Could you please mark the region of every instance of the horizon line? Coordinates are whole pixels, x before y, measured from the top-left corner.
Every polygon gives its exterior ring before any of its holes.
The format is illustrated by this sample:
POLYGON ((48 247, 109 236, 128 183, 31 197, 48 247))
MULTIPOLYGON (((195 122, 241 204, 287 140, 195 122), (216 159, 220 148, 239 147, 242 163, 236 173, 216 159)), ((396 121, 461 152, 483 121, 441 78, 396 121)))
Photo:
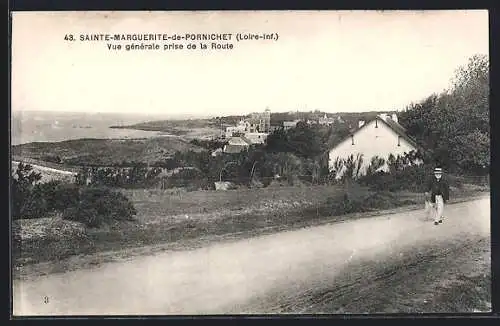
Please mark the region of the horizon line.
MULTIPOLYGON (((264 112, 267 109, 249 111, 245 113, 230 112, 224 113, 215 113, 211 114, 203 113, 175 113, 153 112, 100 112, 78 111, 50 110, 22 109, 10 109, 11 113, 20 113, 24 112, 35 113, 51 113, 74 114, 97 114, 120 115, 135 115, 146 116, 150 115, 155 116, 198 116, 205 117, 228 116, 245 116, 254 113, 264 112)), ((355 111, 335 111, 323 109, 309 109, 305 108, 303 109, 288 109, 276 110, 268 109, 273 113, 313 113, 317 111, 321 113, 336 114, 354 114, 359 113, 382 112, 399 112, 404 111, 404 108, 380 109, 370 109, 355 111)))

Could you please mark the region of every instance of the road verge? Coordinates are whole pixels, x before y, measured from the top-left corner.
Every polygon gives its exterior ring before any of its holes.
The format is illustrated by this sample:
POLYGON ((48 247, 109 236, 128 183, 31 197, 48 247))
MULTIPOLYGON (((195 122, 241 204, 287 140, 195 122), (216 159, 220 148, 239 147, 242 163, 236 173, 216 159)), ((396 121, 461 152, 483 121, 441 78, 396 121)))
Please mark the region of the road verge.
MULTIPOLYGON (((202 247, 216 242, 227 241, 233 241, 256 236, 345 221, 422 209, 424 204, 419 203, 421 194, 401 194, 401 199, 397 204, 413 202, 413 203, 387 209, 374 209, 370 211, 358 212, 333 216, 314 215, 311 209, 284 214, 279 212, 259 214, 246 214, 238 216, 227 216, 214 220, 189 220, 172 222, 166 219, 164 223, 156 223, 151 225, 128 222, 102 229, 89 230, 85 238, 73 239, 63 239, 47 241, 35 241, 22 244, 23 249, 20 256, 16 257, 13 273, 15 278, 23 278, 84 268, 91 268, 102 263, 132 259, 137 256, 150 255, 169 250, 187 250, 202 247)), ((468 201, 489 196, 487 192, 476 192, 474 193, 463 193, 451 200, 449 204, 468 201)))

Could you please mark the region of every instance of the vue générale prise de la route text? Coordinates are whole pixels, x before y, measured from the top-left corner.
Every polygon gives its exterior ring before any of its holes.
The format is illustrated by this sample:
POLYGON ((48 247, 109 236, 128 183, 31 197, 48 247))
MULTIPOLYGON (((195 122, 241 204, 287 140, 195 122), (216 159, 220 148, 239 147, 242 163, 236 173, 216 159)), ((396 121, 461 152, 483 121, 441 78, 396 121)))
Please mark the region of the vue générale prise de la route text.
POLYGON ((278 33, 269 33, 187 33, 183 34, 149 33, 129 33, 125 34, 119 33, 112 34, 108 33, 76 34, 65 34, 64 40, 68 42, 80 41, 81 42, 106 42, 107 50, 123 50, 127 51, 134 50, 182 50, 186 49, 193 50, 230 50, 234 48, 234 42, 251 41, 277 41, 279 37, 278 33))

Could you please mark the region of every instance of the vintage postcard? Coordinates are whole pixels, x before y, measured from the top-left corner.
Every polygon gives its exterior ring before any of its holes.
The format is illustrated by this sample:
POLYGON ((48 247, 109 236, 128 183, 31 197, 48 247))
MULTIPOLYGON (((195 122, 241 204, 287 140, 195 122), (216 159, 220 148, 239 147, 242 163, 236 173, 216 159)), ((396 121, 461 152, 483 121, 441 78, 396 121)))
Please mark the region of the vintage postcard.
POLYGON ((460 313, 491 312, 490 211, 489 30, 487 11, 374 11, 68 12, 12 12, 11 148, 12 316, 317 314, 460 313))

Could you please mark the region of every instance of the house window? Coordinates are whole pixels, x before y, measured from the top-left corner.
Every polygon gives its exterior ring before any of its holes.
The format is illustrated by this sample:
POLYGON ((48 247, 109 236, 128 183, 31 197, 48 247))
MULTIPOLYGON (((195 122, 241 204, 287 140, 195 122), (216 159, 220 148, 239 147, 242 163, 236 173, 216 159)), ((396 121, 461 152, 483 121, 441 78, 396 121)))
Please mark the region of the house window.
POLYGON ((354 145, 354 138, 352 134, 351 137, 352 145, 354 145))
POLYGON ((401 136, 398 136, 398 142, 397 146, 402 146, 400 144, 401 136))

